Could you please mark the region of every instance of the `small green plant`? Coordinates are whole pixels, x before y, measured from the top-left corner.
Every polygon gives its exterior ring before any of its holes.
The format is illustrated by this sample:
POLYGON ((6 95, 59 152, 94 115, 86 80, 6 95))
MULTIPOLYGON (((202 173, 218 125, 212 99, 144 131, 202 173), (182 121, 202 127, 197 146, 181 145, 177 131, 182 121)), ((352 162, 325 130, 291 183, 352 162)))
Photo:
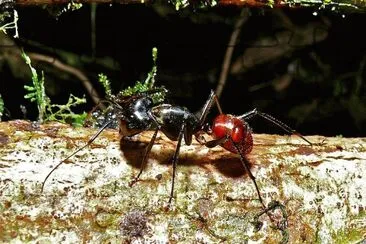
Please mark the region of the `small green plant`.
POLYGON ((72 121, 73 125, 75 125, 79 126, 83 125, 87 115, 86 111, 81 114, 76 114, 70 109, 73 107, 86 103, 86 101, 85 97, 81 98, 77 97, 72 94, 70 94, 68 101, 65 105, 53 104, 49 104, 49 106, 47 106, 48 117, 47 118, 48 121, 58 121, 67 122, 72 121))
POLYGON ((0 13, 0 24, 8 18, 13 16, 13 21, 7 23, 1 26, 0 27, 0 31, 4 32, 6 35, 8 30, 14 29, 15 35, 12 37, 17 38, 19 37, 18 32, 18 25, 17 25, 19 18, 18 19, 18 14, 16 10, 14 10, 12 16, 11 15, 9 12, 5 11, 2 13, 0 13))
POLYGON ((156 64, 157 59, 158 51, 156 47, 155 46, 152 50, 152 54, 153 64, 151 71, 148 73, 147 77, 144 82, 137 81, 133 87, 129 87, 119 93, 123 96, 128 96, 142 92, 144 92, 155 89, 158 90, 163 90, 160 92, 154 93, 152 96, 154 103, 158 103, 164 101, 166 93, 164 87, 154 87, 156 81, 155 79, 157 72, 157 62, 156 64))
POLYGON ((47 121, 60 121, 65 123, 70 122, 77 125, 82 125, 87 115, 85 112, 81 114, 76 114, 72 112, 71 108, 81 104, 87 103, 85 98, 79 98, 71 94, 68 100, 67 104, 63 105, 55 104, 51 104, 50 98, 46 95, 45 90, 44 81, 45 81, 43 71, 40 76, 36 70, 36 69, 32 67, 30 58, 22 50, 22 56, 30 68, 32 76, 32 86, 25 85, 24 88, 28 92, 24 97, 37 104, 39 114, 38 117, 38 121, 42 122, 47 121))
POLYGON ((111 92, 110 82, 108 78, 105 74, 101 73, 98 76, 98 80, 103 86, 107 97, 113 96, 112 95, 112 90, 111 92))
MULTIPOLYGON (((128 87, 119 93, 118 96, 129 96, 143 92, 149 91, 152 90, 162 90, 160 91, 155 93, 151 96, 155 104, 164 101, 166 93, 164 88, 160 86, 161 87, 154 87, 155 83, 155 79, 157 72, 157 62, 156 64, 158 51, 156 47, 155 46, 152 50, 152 52, 153 66, 151 70, 148 74, 147 77, 144 82, 138 81, 136 82, 134 86, 130 87, 128 87)), ((105 90, 106 96, 108 98, 112 100, 114 99, 114 95, 112 95, 110 84, 110 82, 106 75, 102 74, 99 74, 99 81, 103 86, 105 90)))
POLYGON ((31 71, 32 79, 32 86, 24 85, 25 90, 29 91, 28 92, 23 98, 28 99, 32 102, 36 102, 38 108, 39 116, 38 114, 38 119, 41 123, 46 117, 46 106, 50 103, 49 99, 45 93, 44 82, 44 73, 42 72, 41 76, 39 76, 36 70, 32 67, 30 58, 26 55, 24 51, 22 51, 22 56, 26 63, 29 67, 31 71))

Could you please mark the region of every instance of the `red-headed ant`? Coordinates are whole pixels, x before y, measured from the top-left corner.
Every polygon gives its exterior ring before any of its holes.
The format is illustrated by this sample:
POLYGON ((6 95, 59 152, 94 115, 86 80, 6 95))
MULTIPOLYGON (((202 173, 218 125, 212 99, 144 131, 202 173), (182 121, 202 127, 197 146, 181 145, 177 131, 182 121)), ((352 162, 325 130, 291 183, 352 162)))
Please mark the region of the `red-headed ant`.
MULTIPOLYGON (((267 207, 264 204, 257 184, 255 178, 251 172, 246 156, 252 149, 253 145, 252 132, 246 121, 256 116, 263 118, 276 125, 288 133, 297 135, 311 145, 311 142, 285 124, 267 114, 260 112, 255 109, 242 115, 238 116, 223 114, 217 98, 212 90, 198 117, 184 107, 167 104, 153 103, 152 94, 162 91, 157 89, 128 96, 118 95, 108 101, 112 106, 119 123, 119 130, 122 140, 140 133, 147 130, 154 130, 154 134, 146 148, 141 164, 140 170, 138 174, 130 184, 131 186, 137 182, 144 169, 149 154, 153 146, 159 131, 163 132, 171 141, 177 141, 177 145, 172 159, 173 169, 172 181, 170 195, 168 202, 170 206, 173 196, 177 162, 181 145, 183 138, 186 145, 191 145, 193 135, 198 142, 210 148, 220 145, 227 150, 240 156, 240 160, 244 168, 255 185, 259 200, 264 209, 267 207), (206 122, 206 118, 213 104, 215 102, 220 113, 214 120, 210 129, 206 122), (210 141, 205 141, 202 137, 202 133, 211 134, 214 139, 210 141)), ((92 143, 101 132, 111 124, 115 120, 109 120, 98 131, 85 145, 77 150, 62 161, 52 169, 43 182, 42 187, 42 192, 46 181, 52 173, 63 163, 71 157, 92 143)))

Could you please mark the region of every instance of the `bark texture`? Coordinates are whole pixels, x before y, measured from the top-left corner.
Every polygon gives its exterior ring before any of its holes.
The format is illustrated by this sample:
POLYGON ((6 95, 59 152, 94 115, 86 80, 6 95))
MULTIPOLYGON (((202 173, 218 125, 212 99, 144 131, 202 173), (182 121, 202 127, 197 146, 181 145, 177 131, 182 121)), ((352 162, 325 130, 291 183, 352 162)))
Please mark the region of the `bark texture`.
POLYGON ((262 210, 253 184, 244 171, 237 156, 219 147, 209 149, 196 143, 189 146, 182 146, 178 164, 174 199, 171 207, 167 210, 167 201, 169 197, 172 170, 169 161, 174 152, 176 143, 168 140, 161 134, 154 146, 140 181, 130 188, 129 183, 138 172, 143 150, 153 133, 147 132, 135 137, 133 142, 124 143, 122 152, 117 131, 107 130, 90 146, 80 152, 58 168, 47 182, 41 194, 41 185, 48 172, 61 160, 88 141, 96 130, 81 128, 76 129, 59 123, 40 125, 25 121, 0 122, 0 242, 30 241, 60 243, 101 242, 106 243, 143 242, 154 243, 240 243, 247 241, 262 243, 288 242, 293 243, 345 243, 361 241, 366 238, 366 138, 327 138, 313 135, 306 138, 315 144, 311 147, 295 136, 254 135, 254 149, 248 158, 252 164, 251 169, 256 178, 266 205, 270 205, 277 201, 283 205, 282 209, 271 211, 269 215, 257 216, 262 210), (282 225, 281 232, 277 226, 282 225))

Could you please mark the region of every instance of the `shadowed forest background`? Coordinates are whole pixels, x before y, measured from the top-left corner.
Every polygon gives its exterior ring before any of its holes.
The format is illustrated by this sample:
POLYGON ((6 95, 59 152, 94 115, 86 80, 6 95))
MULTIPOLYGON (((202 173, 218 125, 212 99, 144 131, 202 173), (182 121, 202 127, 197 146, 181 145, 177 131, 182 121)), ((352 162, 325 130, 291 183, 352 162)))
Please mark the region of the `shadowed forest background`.
MULTIPOLYGON (((76 112, 89 111, 95 106, 91 97, 97 93, 104 97, 103 89, 97 81, 99 73, 104 73, 110 79, 114 93, 145 79, 152 66, 151 48, 158 47, 158 69, 156 85, 165 86, 169 91, 168 102, 185 106, 193 111, 199 110, 207 98, 211 89, 215 90, 222 70, 222 65, 234 27, 241 15, 242 8, 220 7, 206 10, 190 9, 175 11, 173 7, 155 4, 150 6, 138 5, 98 5, 95 10, 95 18, 91 17, 94 10, 91 5, 85 5, 81 9, 60 14, 63 7, 30 7, 17 9, 20 17, 18 24, 20 39, 13 40, 8 36, 0 34, 0 90, 6 109, 3 120, 25 118, 33 120, 37 118, 36 105, 23 98, 26 92, 22 87, 31 81, 29 69, 18 54, 21 46, 32 60, 32 64, 39 72, 44 70, 46 91, 53 103, 65 104, 70 93, 80 97, 86 95, 88 103, 75 109, 76 112), (94 90, 87 91, 79 78, 54 63, 52 59, 81 72, 87 77, 94 90)), ((319 11, 310 9, 294 10, 251 9, 240 30, 234 49, 220 101, 225 113, 242 114, 255 107, 285 122, 303 134, 358 136, 366 136, 366 87, 365 83, 366 39, 363 34, 366 17, 360 14, 345 14, 324 10, 319 11)), ((255 133, 282 133, 278 129, 256 118, 250 123, 255 133)))

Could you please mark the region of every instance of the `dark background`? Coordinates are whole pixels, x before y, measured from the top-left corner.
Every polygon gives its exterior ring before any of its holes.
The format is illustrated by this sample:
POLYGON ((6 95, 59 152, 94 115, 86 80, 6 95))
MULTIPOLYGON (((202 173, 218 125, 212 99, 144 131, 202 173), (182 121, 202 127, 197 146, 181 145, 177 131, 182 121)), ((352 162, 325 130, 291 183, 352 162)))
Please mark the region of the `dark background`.
MULTIPOLYGON (((302 9, 293 10, 251 9, 249 19, 243 26, 233 54, 232 62, 253 58, 261 52, 243 53, 254 47, 265 50, 264 61, 229 74, 220 100, 225 113, 242 114, 255 107, 285 122, 304 134, 366 136, 366 99, 365 86, 366 38, 364 34, 365 15, 326 10, 302 9), (312 42, 303 43, 303 38, 296 38, 295 32, 301 32, 303 36, 314 38, 312 42), (262 40, 268 40, 264 46, 262 40), (284 32, 286 38, 281 37, 284 32)), ((15 40, 14 47, 0 47, 0 51, 6 49, 24 47, 25 51, 54 57, 69 65, 78 68, 86 74, 101 95, 103 90, 97 82, 98 73, 105 73, 112 82, 114 93, 134 84, 136 80, 144 80, 152 65, 151 48, 158 47, 158 66, 157 85, 163 85, 171 92, 167 101, 188 107, 192 111, 198 110, 204 103, 211 89, 215 89, 220 75, 223 60, 234 25, 242 10, 234 7, 218 7, 206 10, 190 9, 176 12, 173 6, 155 4, 151 6, 137 5, 98 5, 96 12, 96 49, 92 51, 91 38, 91 5, 86 5, 79 10, 58 15, 63 7, 44 8, 38 7, 18 8, 20 40, 15 40)), ((8 111, 2 120, 24 118, 35 120, 37 116, 36 106, 23 98, 25 92, 22 85, 31 82, 28 76, 22 78, 13 71, 11 64, 0 61, 0 91, 8 111), (27 114, 21 112, 20 105, 25 105, 27 114)), ((47 93, 53 103, 65 104, 70 93, 80 96, 87 93, 79 80, 46 63, 33 61, 34 67, 45 72, 47 93)), ((267 123, 257 119, 250 122, 255 132, 280 133, 280 131, 267 123)), ((75 111, 90 111, 94 105, 87 94, 88 103, 75 111)))

